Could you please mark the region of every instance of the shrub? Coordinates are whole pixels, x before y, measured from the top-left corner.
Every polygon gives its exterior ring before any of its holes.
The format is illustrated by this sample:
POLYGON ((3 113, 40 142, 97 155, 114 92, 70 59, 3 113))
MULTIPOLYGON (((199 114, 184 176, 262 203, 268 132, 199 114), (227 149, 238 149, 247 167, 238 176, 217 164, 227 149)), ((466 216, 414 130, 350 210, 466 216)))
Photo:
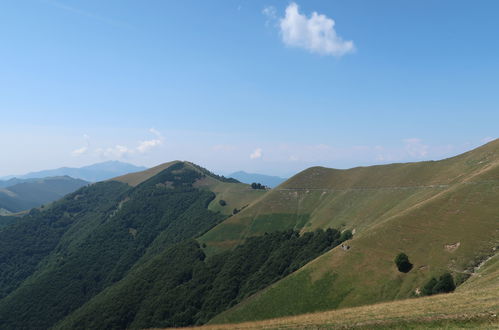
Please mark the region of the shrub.
POLYGON ((259 189, 263 190, 266 189, 266 186, 265 186, 260 183, 255 183, 255 182, 251 184, 252 189, 259 189))
POLYGON ((399 271, 405 273, 409 272, 412 268, 413 267, 412 263, 410 263, 408 256, 404 253, 399 253, 395 259, 394 261, 399 271))
POLYGON ((432 277, 425 285, 422 290, 422 295, 432 295, 433 293, 433 289, 436 285, 438 281, 437 280, 436 278, 432 277))
POLYGON ((453 278, 451 274, 447 272, 442 275, 433 289, 433 293, 435 294, 442 293, 446 293, 454 291, 456 287, 453 278))
POLYGON ((352 232, 350 231, 352 230, 346 230, 342 232, 340 238, 341 241, 345 241, 351 239, 353 236, 352 232))
POLYGON ((433 277, 427 282, 423 288, 422 293, 424 295, 430 295, 442 293, 446 293, 454 291, 456 287, 454 280, 451 274, 447 272, 440 276, 438 280, 434 277, 433 277))
POLYGON ((224 200, 219 200, 219 203, 222 207, 227 205, 226 201, 224 200))

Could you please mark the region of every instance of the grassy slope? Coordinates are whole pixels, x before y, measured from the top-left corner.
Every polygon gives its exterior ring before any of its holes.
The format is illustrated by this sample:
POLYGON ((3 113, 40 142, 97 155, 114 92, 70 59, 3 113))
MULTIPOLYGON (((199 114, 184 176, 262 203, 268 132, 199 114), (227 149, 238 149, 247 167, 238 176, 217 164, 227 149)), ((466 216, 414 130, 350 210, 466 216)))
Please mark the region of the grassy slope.
POLYGON ((239 214, 218 225, 200 240, 218 248, 228 247, 250 235, 259 234, 276 226, 300 227, 306 230, 318 227, 343 226, 357 231, 350 244, 352 248, 348 252, 337 248, 320 257, 300 270, 216 318, 213 322, 234 322, 263 319, 373 303, 409 297, 431 277, 448 270, 457 275, 471 267, 477 260, 490 253, 499 241, 498 215, 499 211, 499 139, 480 148, 459 156, 441 161, 356 168, 344 171, 312 168, 297 175, 239 214), (401 251, 407 252, 415 268, 408 274, 399 273, 393 263, 394 256, 401 251), (459 248, 449 252, 444 246, 460 242, 459 248))
MULTIPOLYGON (((223 182, 210 176, 207 176, 195 184, 195 187, 208 189, 216 194, 216 198, 209 204, 209 210, 227 215, 231 215, 234 208, 241 209, 247 206, 262 196, 266 192, 261 190, 252 190, 248 184, 223 182), (221 206, 219 202, 221 200, 226 200, 226 206, 221 206)), ((132 173, 112 179, 111 180, 122 182, 132 186, 136 186, 180 161, 172 161, 154 167, 141 172, 132 173)), ((191 168, 197 171, 199 170, 194 164, 187 162, 183 162, 191 168)))
POLYGON ((173 161, 171 162, 167 162, 143 171, 131 173, 111 179, 109 180, 115 181, 119 181, 127 184, 134 187, 156 175, 173 165, 180 161, 173 161))
POLYGON ((414 299, 410 299, 393 302, 350 308, 263 321, 234 324, 205 326, 200 329, 269 329, 334 328, 377 329, 461 329, 466 328, 499 329, 499 321, 497 316, 499 311, 499 284, 485 289, 454 293, 414 299))
POLYGON ((440 328, 452 329, 473 328, 494 329, 499 328, 499 253, 496 252, 495 256, 486 261, 479 270, 454 293, 414 299, 409 299, 392 302, 349 308, 262 321, 220 325, 210 325, 199 328, 204 330, 217 329, 264 329, 287 328, 310 328, 325 327, 367 329, 417 329, 440 328))

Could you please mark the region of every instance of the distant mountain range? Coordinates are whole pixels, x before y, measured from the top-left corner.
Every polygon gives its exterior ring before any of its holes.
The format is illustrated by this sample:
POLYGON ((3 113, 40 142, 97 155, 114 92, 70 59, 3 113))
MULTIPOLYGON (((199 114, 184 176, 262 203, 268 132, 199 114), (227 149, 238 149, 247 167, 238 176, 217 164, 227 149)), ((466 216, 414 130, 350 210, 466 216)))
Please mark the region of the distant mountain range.
MULTIPOLYGON (((15 178, 20 179, 25 179, 40 178, 62 176, 71 176, 69 177, 80 179, 91 182, 96 182, 106 180, 118 176, 134 172, 145 170, 147 167, 139 166, 118 161, 108 161, 78 168, 62 167, 62 168, 46 170, 20 175, 13 175, 2 178, 3 180, 7 180, 15 178)), ((0 187, 5 187, 5 186, 0 180, 0 187)))
POLYGON ((239 171, 231 174, 228 176, 238 180, 244 183, 250 184, 255 182, 256 183, 260 183, 266 186, 273 188, 277 186, 286 180, 286 178, 276 176, 264 175, 266 174, 248 173, 243 171, 239 171))
POLYGON ((18 212, 42 205, 53 201, 59 199, 65 195, 74 191, 90 183, 80 179, 75 179, 68 176, 60 176, 58 177, 52 177, 37 179, 14 179, 0 182, 0 215, 18 212))

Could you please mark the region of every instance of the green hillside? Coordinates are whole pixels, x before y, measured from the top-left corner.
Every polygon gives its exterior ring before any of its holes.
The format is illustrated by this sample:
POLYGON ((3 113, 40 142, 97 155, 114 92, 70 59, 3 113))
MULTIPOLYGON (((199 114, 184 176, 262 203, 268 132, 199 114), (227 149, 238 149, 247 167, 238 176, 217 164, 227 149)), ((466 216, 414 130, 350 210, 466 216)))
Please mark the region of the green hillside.
POLYGON ((339 226, 356 231, 353 240, 349 242, 350 250, 335 248, 279 282, 215 318, 213 322, 235 322, 257 320, 367 304, 411 297, 433 276, 449 271, 458 282, 464 280, 476 265, 493 253, 499 242, 499 139, 462 155, 441 161, 366 167, 347 170, 333 170, 322 168, 311 168, 297 175, 236 216, 227 220, 203 236, 200 241, 212 246, 212 252, 227 247, 247 237, 280 227, 305 230, 339 226), (399 252, 406 252, 414 268, 408 273, 399 272, 392 261, 399 252))
MULTIPOLYGON (((442 161, 387 165, 338 170, 316 167, 303 171, 272 190, 254 189, 233 179, 216 175, 193 163, 175 161, 150 169, 84 187, 42 209, 33 209, 12 223, 10 217, 2 218, 0 230, 0 323, 4 329, 32 328, 43 329, 106 328, 110 329, 182 326, 225 323, 230 328, 237 322, 255 321, 338 309, 338 314, 325 314, 317 319, 329 324, 337 317, 345 317, 346 327, 357 312, 369 326, 369 314, 382 312, 397 321, 391 300, 404 300, 400 313, 417 327, 429 316, 420 309, 426 304, 454 322, 463 322, 451 306, 459 306, 478 317, 474 325, 491 323, 488 317, 480 318, 484 309, 496 307, 489 302, 497 297, 488 291, 497 292, 497 250, 499 243, 499 139, 470 152, 442 161), (405 300, 419 296, 432 277, 439 278, 449 272, 458 286, 457 293, 405 300), (408 255, 411 266, 405 273, 398 270, 393 260, 401 251, 408 255), (354 312, 348 308, 376 304, 354 312)), ((308 324, 303 319, 294 323, 282 318, 284 324, 308 324)), ((438 318, 433 325, 443 325, 438 318)))
POLYGON ((59 177, 50 177, 38 179, 16 180, 10 180, 17 183, 0 189, 0 208, 13 213, 18 212, 42 205, 59 199, 65 195, 74 191, 88 184, 86 181, 65 176, 59 177))
POLYGON ((344 308, 295 316, 291 316, 260 321, 224 324, 211 324, 196 329, 204 330, 227 329, 297 329, 320 328, 377 329, 461 329, 465 328, 482 329, 499 329, 499 249, 493 256, 485 260, 476 267, 470 278, 453 293, 430 296, 431 297, 414 298, 349 308, 344 308))
POLYGON ((204 323, 214 316, 299 268, 304 264, 341 243, 344 239, 338 231, 330 229, 301 235, 293 231, 278 232, 250 239, 235 249, 207 259, 199 245, 193 240, 173 246, 149 261, 134 268, 126 277, 97 296, 56 326, 61 329, 99 329, 103 328, 132 329, 140 329, 150 327, 183 326, 204 323))
POLYGON ((227 191, 239 191, 239 197, 228 201, 226 207, 241 208, 252 200, 243 196, 243 190, 254 196, 250 187, 217 176, 188 162, 175 162, 151 175, 145 175, 133 186, 114 180, 94 184, 77 191, 41 210, 34 209, 14 223, 0 228, 0 323, 3 329, 34 328, 49 328, 103 290, 122 279, 129 271, 145 263, 169 248, 187 239, 197 237, 224 219, 226 215, 210 210, 210 204, 227 191), (237 188, 228 188, 233 184, 237 188))

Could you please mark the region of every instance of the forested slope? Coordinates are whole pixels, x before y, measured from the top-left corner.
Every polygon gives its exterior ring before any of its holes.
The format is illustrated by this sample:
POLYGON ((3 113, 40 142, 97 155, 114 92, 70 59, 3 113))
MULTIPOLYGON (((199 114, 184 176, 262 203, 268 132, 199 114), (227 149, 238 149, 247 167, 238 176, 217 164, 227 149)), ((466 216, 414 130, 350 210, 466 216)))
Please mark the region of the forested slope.
POLYGON ((3 328, 48 328, 106 288, 120 280, 134 267, 144 263, 174 244, 200 235, 227 217, 207 208, 217 195, 207 187, 197 188, 193 184, 206 178, 207 174, 186 163, 177 162, 133 187, 114 180, 98 183, 81 189, 41 211, 34 209, 26 216, 13 225, 8 225, 0 229, 0 295, 0 322, 3 328))

